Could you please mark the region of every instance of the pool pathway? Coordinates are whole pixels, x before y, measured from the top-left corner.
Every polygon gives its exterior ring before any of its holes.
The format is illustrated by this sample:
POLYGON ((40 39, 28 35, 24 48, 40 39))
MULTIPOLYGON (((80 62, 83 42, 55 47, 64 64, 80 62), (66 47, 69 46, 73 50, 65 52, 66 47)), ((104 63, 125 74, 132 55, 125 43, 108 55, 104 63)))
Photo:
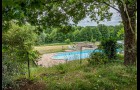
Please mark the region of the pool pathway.
MULTIPOLYGON (((37 63, 39 65, 45 67, 50 67, 54 65, 57 65, 61 63, 65 63, 66 61, 62 59, 56 60, 52 59, 52 55, 53 56, 56 54, 54 53, 51 53, 47 54, 43 54, 37 63)), ((72 52, 74 50, 66 50, 66 52, 72 52)), ((89 48, 85 48, 83 49, 87 49, 89 48)), ((94 47, 93 49, 95 49, 94 47)), ((91 49, 91 48, 90 47, 90 49, 91 49)))
POLYGON ((49 54, 43 54, 37 63, 37 64, 42 66, 45 67, 50 67, 54 65, 57 65, 61 63, 65 63, 65 60, 54 60, 51 58, 54 54, 55 56, 55 53, 51 53, 49 54))

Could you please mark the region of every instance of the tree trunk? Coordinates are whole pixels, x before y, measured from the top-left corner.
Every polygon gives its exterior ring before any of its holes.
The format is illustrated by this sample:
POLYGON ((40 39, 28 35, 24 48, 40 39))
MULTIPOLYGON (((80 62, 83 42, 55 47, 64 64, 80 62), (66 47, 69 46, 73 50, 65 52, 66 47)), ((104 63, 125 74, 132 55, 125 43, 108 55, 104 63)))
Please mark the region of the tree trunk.
POLYGON ((136 30, 136 21, 135 8, 133 7, 131 7, 126 4, 126 9, 127 7, 128 16, 125 9, 124 11, 124 9, 123 5, 119 5, 119 7, 122 19, 124 26, 124 35, 125 33, 124 40, 124 64, 127 65, 131 65, 136 63, 137 56, 137 52, 136 49, 137 51, 136 47, 137 49, 136 41, 137 43, 136 38, 136 33, 137 35, 136 30), (133 33, 131 29, 131 28, 132 26, 133 31, 133 33), (130 17, 130 22, 129 24, 129 19, 130 17), (130 27, 130 23, 131 23, 131 27, 130 27), (129 14, 129 18, 128 17, 129 14))

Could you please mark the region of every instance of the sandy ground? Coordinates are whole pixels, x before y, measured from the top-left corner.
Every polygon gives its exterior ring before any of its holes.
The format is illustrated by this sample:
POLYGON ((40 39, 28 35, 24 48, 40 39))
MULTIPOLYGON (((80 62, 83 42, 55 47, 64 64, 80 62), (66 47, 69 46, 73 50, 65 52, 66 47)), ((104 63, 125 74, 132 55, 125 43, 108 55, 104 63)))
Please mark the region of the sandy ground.
POLYGON ((46 67, 50 67, 54 65, 57 65, 61 63, 65 63, 67 61, 63 60, 54 60, 51 58, 54 54, 55 56, 55 53, 51 53, 47 54, 43 54, 40 59, 37 63, 39 65, 46 67))
MULTIPOLYGON (((54 65, 57 65, 61 63, 65 63, 66 61, 62 59, 63 60, 58 59, 60 60, 55 60, 51 58, 56 54, 54 53, 50 53, 48 54, 43 54, 37 63, 39 65, 46 67, 50 67, 54 65)), ((74 50, 65 50, 66 52, 70 52, 74 50)))

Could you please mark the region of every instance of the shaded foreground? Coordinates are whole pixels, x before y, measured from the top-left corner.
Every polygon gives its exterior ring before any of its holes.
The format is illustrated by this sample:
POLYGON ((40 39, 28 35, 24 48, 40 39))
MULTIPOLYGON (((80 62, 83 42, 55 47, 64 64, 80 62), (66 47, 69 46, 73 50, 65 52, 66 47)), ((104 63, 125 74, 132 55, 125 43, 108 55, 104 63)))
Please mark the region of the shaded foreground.
POLYGON ((119 90, 136 90, 137 88, 137 71, 136 66, 132 66, 128 67, 124 66, 122 62, 117 61, 103 65, 97 65, 92 66, 88 65, 88 64, 87 60, 83 60, 81 66, 78 60, 76 61, 71 61, 67 63, 63 64, 61 64, 51 67, 47 68, 43 67, 32 67, 31 72, 31 76, 30 80, 25 80, 24 77, 25 79, 28 75, 16 77, 16 81, 21 81, 17 84, 20 84, 20 90, 28 90, 26 89, 35 90, 77 90, 119 90), (23 83, 26 81, 28 83, 23 83))

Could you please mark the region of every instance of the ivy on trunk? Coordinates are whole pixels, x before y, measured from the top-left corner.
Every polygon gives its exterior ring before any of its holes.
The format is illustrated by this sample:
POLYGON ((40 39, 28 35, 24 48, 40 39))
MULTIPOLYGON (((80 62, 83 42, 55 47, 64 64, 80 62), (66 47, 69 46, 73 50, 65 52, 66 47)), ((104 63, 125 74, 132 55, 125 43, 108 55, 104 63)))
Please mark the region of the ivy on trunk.
POLYGON ((125 8, 123 4, 119 4, 119 8, 121 13, 122 20, 124 25, 124 31, 125 35, 124 40, 124 64, 127 65, 135 64, 136 62, 137 57, 136 48, 137 47, 136 44, 136 14, 135 16, 136 11, 134 7, 130 7, 129 4, 126 4, 126 9, 128 10, 124 10, 124 8, 125 8), (129 14, 129 18, 127 14, 127 12, 129 14))

